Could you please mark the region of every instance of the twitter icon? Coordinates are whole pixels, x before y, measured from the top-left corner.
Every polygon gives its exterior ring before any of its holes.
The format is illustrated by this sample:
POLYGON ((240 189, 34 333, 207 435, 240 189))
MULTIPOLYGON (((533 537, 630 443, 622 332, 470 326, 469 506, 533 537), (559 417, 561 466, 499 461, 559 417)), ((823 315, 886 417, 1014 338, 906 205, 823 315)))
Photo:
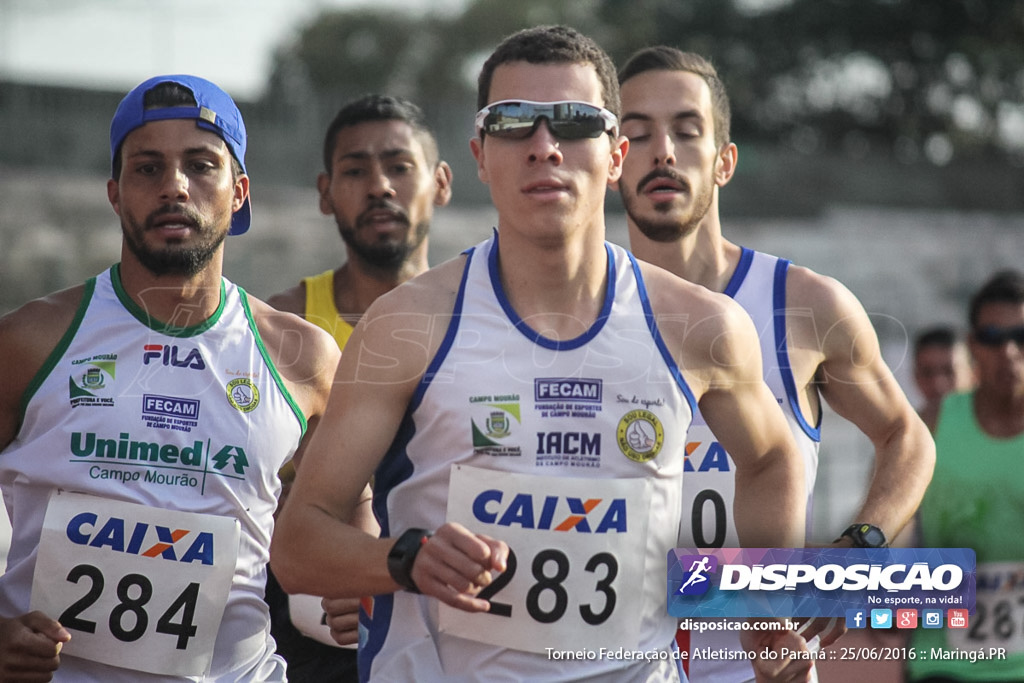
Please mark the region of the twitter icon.
POLYGON ((872 628, 881 629, 887 629, 892 627, 892 611, 889 609, 871 609, 871 624, 872 628))

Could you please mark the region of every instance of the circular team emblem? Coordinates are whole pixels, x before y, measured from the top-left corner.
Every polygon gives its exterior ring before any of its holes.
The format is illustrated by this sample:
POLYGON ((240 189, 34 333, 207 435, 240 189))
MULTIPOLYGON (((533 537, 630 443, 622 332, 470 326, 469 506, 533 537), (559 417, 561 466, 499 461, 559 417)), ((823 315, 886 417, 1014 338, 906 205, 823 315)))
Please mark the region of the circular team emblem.
POLYGON ((617 441, 621 451, 630 459, 637 462, 644 463, 654 459, 659 453, 664 443, 664 432, 662 424, 655 414, 647 410, 638 409, 629 412, 620 419, 617 430, 617 441))
POLYGON ((236 409, 245 413, 249 413, 257 407, 260 401, 260 397, 258 389, 252 381, 247 378, 237 378, 232 380, 227 384, 226 389, 227 397, 230 404, 236 409))

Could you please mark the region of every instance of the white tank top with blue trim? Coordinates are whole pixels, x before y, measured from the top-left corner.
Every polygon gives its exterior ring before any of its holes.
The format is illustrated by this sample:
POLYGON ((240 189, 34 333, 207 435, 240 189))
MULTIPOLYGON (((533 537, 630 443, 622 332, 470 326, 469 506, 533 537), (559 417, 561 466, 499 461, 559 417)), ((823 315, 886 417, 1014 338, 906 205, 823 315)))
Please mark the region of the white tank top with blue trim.
MULTIPOLYGON (((790 261, 743 248, 739 263, 725 291, 748 312, 758 333, 765 380, 782 409, 796 441, 805 465, 808 533, 811 527, 812 497, 817 468, 820 433, 820 415, 813 427, 802 413, 789 361, 785 326, 787 315, 800 315, 786 310, 786 276, 790 261)), ((719 443, 698 410, 687 438, 686 483, 684 490, 680 547, 739 547, 733 512, 735 493, 733 461, 719 443)), ((742 660, 718 660, 699 657, 690 660, 689 674, 695 680, 736 681, 754 680, 750 664, 742 660)), ((709 631, 704 633, 690 632, 691 650, 735 651, 740 649, 738 634, 732 631, 709 631)))
POLYGON ((559 342, 545 337, 514 312, 502 289, 498 268, 498 240, 495 236, 468 251, 466 268, 447 336, 415 393, 397 436, 376 474, 374 507, 386 536, 396 537, 409 528, 433 529, 450 520, 509 543, 514 555, 509 568, 488 590, 491 613, 469 614, 447 608, 434 599, 405 592, 377 597, 362 624, 359 672, 375 681, 602 680, 680 680, 683 676, 672 643, 676 623, 666 612, 666 557, 677 538, 685 437, 694 406, 693 396, 658 333, 636 261, 620 247, 607 244, 608 280, 603 309, 590 329, 578 338, 559 342), (652 661, 636 660, 641 651, 652 661))
POLYGON ((25 613, 41 599, 39 585, 74 596, 73 605, 49 615, 71 628, 72 642, 101 637, 126 657, 120 667, 91 662, 66 648, 55 680, 94 681, 283 680, 283 662, 275 656, 263 594, 274 512, 280 487, 277 472, 295 451, 306 427, 305 418, 285 387, 260 338, 244 291, 223 279, 220 309, 206 322, 187 328, 156 325, 122 289, 117 266, 89 281, 74 321, 26 393, 24 415, 16 438, 0 455, 0 486, 14 529, 7 570, 0 578, 0 614, 9 617, 25 613), (142 673, 132 668, 175 666, 207 638, 209 671, 194 674, 142 673), (227 577, 220 605, 211 584, 198 580, 200 588, 174 582, 220 563, 227 577), (44 517, 58 512, 69 516, 51 535, 44 527, 44 517), (228 536, 203 530, 211 520, 230 529, 228 536), (42 566, 54 560, 37 558, 65 558, 73 567, 42 566), (170 664, 155 663, 166 650, 170 664), (197 515, 182 519, 180 510, 197 515))

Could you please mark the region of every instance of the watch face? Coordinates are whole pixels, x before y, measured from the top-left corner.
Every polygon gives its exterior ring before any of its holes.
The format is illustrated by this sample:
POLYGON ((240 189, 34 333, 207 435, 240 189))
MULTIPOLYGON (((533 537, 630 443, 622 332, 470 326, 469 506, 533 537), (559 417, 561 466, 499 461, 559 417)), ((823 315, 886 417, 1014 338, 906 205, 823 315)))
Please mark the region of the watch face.
POLYGON ((885 546, 886 540, 882 531, 876 527, 870 526, 861 532, 861 541, 864 546, 874 548, 885 546))

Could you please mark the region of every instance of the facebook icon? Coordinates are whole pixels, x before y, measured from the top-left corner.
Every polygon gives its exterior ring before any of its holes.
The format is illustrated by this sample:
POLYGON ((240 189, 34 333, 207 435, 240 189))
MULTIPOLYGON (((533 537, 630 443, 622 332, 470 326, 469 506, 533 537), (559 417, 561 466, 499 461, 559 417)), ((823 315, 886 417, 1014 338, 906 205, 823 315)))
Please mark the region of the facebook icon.
POLYGON ((866 610, 860 609, 846 609, 846 626, 848 629, 857 628, 866 628, 866 623, 867 619, 866 614, 866 610))

